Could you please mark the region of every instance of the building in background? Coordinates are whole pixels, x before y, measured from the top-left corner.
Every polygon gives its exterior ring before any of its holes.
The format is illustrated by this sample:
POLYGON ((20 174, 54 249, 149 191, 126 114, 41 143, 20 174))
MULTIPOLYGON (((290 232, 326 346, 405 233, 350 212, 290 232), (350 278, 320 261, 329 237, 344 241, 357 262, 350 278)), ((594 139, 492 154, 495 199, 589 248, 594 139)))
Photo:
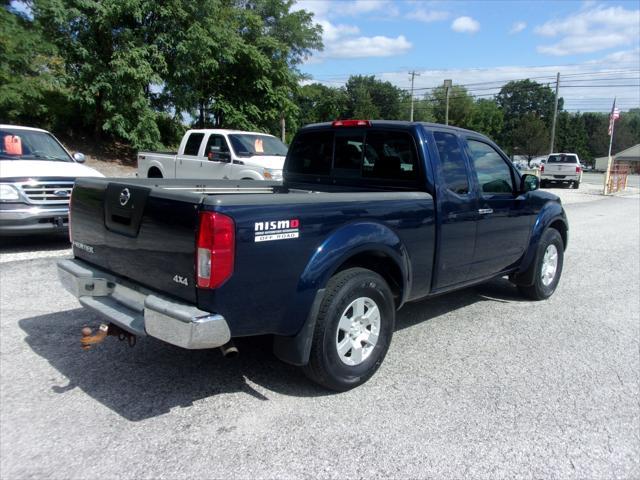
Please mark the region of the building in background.
MULTIPOLYGON (((640 144, 636 144, 636 145, 622 151, 613 156, 613 162, 619 165, 627 165, 629 168, 629 173, 640 174, 640 144)), ((595 170, 600 171, 607 171, 608 156, 603 157, 599 157, 595 159, 595 170)))

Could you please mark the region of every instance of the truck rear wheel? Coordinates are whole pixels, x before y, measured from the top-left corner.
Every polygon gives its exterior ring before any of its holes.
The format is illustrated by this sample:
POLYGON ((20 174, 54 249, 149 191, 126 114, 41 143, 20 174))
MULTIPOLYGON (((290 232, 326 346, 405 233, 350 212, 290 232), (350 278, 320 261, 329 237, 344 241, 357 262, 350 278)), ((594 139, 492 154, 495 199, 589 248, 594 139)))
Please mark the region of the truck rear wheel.
POLYGON ((524 296, 533 300, 543 300, 549 298, 555 291, 561 276, 563 265, 564 244, 560 234, 555 228, 548 228, 543 234, 538 245, 534 262, 534 284, 527 286, 518 285, 518 288, 524 296))
POLYGON ((352 268, 340 272, 330 279, 319 311, 313 336, 309 362, 303 369, 306 375, 315 382, 327 388, 338 391, 346 391, 364 383, 374 374, 381 364, 387 352, 393 334, 395 323, 395 307, 392 292, 384 279, 375 272, 361 268, 352 268))

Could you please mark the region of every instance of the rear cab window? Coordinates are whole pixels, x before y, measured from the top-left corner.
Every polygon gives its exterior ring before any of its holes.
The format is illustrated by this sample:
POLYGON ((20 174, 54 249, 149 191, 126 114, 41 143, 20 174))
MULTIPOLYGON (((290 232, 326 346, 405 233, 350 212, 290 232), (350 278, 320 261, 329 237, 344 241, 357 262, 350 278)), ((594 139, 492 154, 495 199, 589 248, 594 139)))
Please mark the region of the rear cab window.
MULTIPOLYGON (((339 183, 343 180, 348 184, 379 186, 415 187, 420 180, 420 164, 414 139, 408 131, 378 128, 364 129, 347 128, 304 132, 299 133, 292 143, 287 160, 287 173, 325 177, 333 183, 339 183)), ((318 177, 313 181, 322 181, 318 177)))
POLYGON ((550 164, 557 163, 564 163, 575 164, 579 163, 576 155, 568 154, 556 154, 549 156, 546 162, 550 164))
POLYGON ((188 138, 186 142, 183 154, 193 156, 197 156, 199 152, 200 146, 204 137, 204 133, 191 133, 188 138))
POLYGON ((448 190, 458 195, 465 195, 469 193, 469 184, 468 169, 463 152, 458 139, 457 135, 451 133, 435 131, 433 133, 440 160, 440 175, 443 183, 448 190))

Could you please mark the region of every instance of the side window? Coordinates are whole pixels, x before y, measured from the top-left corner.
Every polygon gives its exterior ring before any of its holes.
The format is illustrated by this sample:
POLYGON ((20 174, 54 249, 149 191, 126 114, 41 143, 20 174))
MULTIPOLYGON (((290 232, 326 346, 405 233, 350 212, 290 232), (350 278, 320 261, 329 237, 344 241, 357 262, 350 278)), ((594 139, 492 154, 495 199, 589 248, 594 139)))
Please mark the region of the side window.
POLYGON ((333 152, 333 132, 310 132, 306 133, 302 133, 296 136, 288 152, 286 170, 292 173, 316 175, 329 175, 331 169, 331 165, 333 152))
POLYGON ((457 194, 463 195, 469 193, 469 185, 467 171, 464 156, 458 142, 457 136, 449 133, 441 132, 433 132, 439 154, 440 162, 440 173, 447 189, 457 194))
POLYGON ((211 151, 211 147, 215 147, 221 152, 229 152, 229 148, 225 139, 223 136, 219 135, 212 134, 209 138, 205 150, 205 156, 211 151))
POLYGON ((411 137, 408 133, 391 131, 383 132, 372 131, 367 133, 363 169, 363 176, 367 177, 400 180, 417 180, 417 154, 411 137))
POLYGON ((334 168, 339 169, 350 170, 359 177, 361 168, 364 148, 364 133, 350 132, 348 134, 336 133, 335 144, 335 151, 334 168))
POLYGON ((479 141, 469 139, 468 142, 469 149, 478 180, 479 187, 482 193, 513 193, 513 184, 511 170, 499 153, 491 146, 479 141))
POLYGON ((199 148, 201 144, 204 137, 204 133, 191 133, 186 143, 183 155, 188 155, 197 156, 198 154, 199 148))

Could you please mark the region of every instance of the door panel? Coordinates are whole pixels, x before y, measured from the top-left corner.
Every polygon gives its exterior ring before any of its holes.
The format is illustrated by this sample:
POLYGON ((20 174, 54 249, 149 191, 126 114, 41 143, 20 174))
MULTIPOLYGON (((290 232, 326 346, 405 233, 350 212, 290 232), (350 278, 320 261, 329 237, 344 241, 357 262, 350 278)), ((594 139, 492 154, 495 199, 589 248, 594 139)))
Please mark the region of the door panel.
POLYGON ((224 136, 216 134, 212 134, 207 141, 203 155, 202 166, 203 166, 201 174, 203 178, 227 179, 231 179, 235 178, 233 174, 233 167, 231 163, 231 154, 226 140, 224 136), (220 153, 228 157, 228 162, 219 160, 220 153), (210 159, 209 154, 212 149, 214 149, 210 159))
POLYGON ((487 277, 505 270, 522 256, 527 247, 532 218, 532 213, 526 196, 518 194, 517 177, 508 162, 493 146, 479 140, 468 138, 466 149, 472 164, 479 194, 477 234, 475 254, 470 273, 471 278, 487 277))
POLYGON ((457 135, 449 132, 434 131, 433 134, 439 157, 437 172, 439 179, 437 188, 438 204, 440 220, 440 232, 438 254, 434 285, 435 290, 448 287, 468 280, 469 270, 474 257, 476 233, 476 225, 478 217, 476 196, 469 179, 469 167, 457 135))

